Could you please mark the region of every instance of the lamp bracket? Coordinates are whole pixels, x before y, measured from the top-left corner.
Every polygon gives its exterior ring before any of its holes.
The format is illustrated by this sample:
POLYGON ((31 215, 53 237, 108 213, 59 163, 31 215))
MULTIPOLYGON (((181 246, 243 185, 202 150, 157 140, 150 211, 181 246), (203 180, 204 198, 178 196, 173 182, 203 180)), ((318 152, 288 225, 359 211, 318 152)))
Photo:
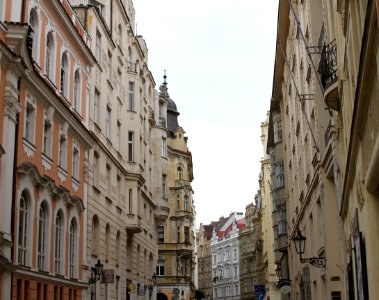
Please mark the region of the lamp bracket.
POLYGON ((326 268, 326 261, 325 257, 318 257, 304 258, 300 257, 301 264, 302 263, 307 263, 307 262, 312 265, 319 268, 326 268))

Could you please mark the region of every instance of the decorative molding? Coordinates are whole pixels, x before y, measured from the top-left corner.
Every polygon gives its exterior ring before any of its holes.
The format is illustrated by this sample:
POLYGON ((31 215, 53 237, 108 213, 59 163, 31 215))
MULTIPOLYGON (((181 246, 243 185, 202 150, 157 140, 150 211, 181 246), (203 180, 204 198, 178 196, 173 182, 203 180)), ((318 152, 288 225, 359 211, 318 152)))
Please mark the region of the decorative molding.
POLYGON ((23 144, 24 152, 28 158, 32 158, 34 155, 36 148, 36 147, 29 142, 29 141, 24 138, 23 139, 23 144))
POLYGON ((9 81, 5 81, 4 102, 4 114, 5 116, 9 116, 15 122, 17 121, 16 117, 19 112, 20 112, 21 108, 20 104, 18 101, 18 95, 19 93, 17 89, 13 83, 9 81))

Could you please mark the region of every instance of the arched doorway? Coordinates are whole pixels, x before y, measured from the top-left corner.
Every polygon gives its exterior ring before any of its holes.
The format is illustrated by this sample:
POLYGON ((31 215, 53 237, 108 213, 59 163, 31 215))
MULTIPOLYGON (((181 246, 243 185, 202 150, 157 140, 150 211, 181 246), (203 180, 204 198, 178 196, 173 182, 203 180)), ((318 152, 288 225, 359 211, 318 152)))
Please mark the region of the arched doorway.
POLYGON ((168 300, 168 297, 163 293, 157 293, 157 300, 168 300))

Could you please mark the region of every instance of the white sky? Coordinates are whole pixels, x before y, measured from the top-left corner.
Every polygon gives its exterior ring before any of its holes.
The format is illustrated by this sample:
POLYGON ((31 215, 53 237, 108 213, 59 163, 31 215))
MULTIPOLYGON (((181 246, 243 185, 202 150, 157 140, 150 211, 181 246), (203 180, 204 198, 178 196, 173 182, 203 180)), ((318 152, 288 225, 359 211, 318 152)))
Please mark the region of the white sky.
POLYGON ((223 215, 228 216, 231 211, 245 212, 245 206, 253 201, 258 185, 258 178, 263 150, 260 138, 260 123, 265 120, 271 95, 274 59, 278 0, 194 0, 190 1, 176 0, 133 0, 136 13, 137 34, 144 36, 149 52, 149 66, 158 87, 163 81, 163 73, 166 68, 169 93, 180 111, 179 125, 183 127, 188 137, 188 145, 193 156, 194 178, 193 184, 196 213, 196 228, 200 223, 207 224, 223 215))

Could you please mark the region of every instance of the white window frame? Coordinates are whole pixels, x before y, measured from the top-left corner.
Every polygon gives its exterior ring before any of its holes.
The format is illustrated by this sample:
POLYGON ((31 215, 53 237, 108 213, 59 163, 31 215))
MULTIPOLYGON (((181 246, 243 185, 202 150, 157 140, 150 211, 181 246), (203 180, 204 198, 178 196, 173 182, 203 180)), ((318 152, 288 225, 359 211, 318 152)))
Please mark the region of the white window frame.
POLYGON ((21 265, 26 265, 27 261, 28 250, 27 246, 28 242, 28 229, 29 231, 28 224, 28 203, 27 196, 25 191, 23 191, 20 198, 19 203, 19 212, 18 239, 18 264, 21 265))
POLYGON ((62 169, 66 169, 67 163, 67 139, 66 135, 61 132, 59 136, 59 147, 58 152, 59 150, 58 157, 58 166, 62 168, 62 169))
POLYGON ((78 180, 80 179, 80 149, 78 144, 77 143, 73 143, 72 162, 72 177, 78 180))
POLYGON ((48 214, 46 206, 43 202, 40 206, 39 208, 38 221, 38 244, 37 242, 38 250, 38 269, 41 270, 45 270, 46 251, 47 237, 47 226, 48 214))
POLYGON ((52 146, 53 132, 53 128, 51 120, 50 120, 45 116, 44 120, 43 135, 43 154, 50 158, 52 157, 52 146))
POLYGON ((67 99, 68 99, 69 91, 69 61, 68 57, 67 52, 63 52, 61 59, 60 78, 60 89, 62 96, 63 96, 67 99))
POLYGON ((53 82, 54 82, 54 75, 55 63, 54 65, 55 57, 55 42, 54 33, 51 31, 49 31, 46 36, 45 63, 45 71, 48 78, 53 82))
POLYGON ((78 229, 78 225, 75 219, 73 218, 70 223, 69 242, 69 277, 72 278, 76 278, 77 276, 77 269, 76 267, 78 254, 77 256, 78 229))
POLYGON ((166 199, 167 197, 167 176, 166 174, 162 174, 162 198, 166 199))
POLYGON ((129 131, 128 134, 128 160, 129 162, 133 162, 134 160, 134 132, 129 131))
POLYGON ((73 88, 74 106, 75 111, 81 114, 82 96, 82 91, 81 84, 82 86, 82 81, 79 68, 77 69, 74 74, 73 88))
POLYGON ((129 82, 128 91, 128 110, 130 111, 134 111, 134 82, 129 82))
POLYGON ((29 142, 34 145, 35 141, 35 133, 36 113, 36 108, 34 104, 27 100, 26 102, 25 113, 24 137, 29 142))
POLYGON ((165 158, 167 158, 167 139, 164 137, 162 137, 161 142, 161 156, 165 158))
POLYGON ((58 212, 55 219, 55 244, 54 261, 55 273, 59 275, 62 275, 63 268, 62 267, 63 257, 62 259, 63 249, 64 228, 64 221, 63 214, 60 210, 58 212), (59 220, 59 225, 58 222, 58 218, 59 220))

